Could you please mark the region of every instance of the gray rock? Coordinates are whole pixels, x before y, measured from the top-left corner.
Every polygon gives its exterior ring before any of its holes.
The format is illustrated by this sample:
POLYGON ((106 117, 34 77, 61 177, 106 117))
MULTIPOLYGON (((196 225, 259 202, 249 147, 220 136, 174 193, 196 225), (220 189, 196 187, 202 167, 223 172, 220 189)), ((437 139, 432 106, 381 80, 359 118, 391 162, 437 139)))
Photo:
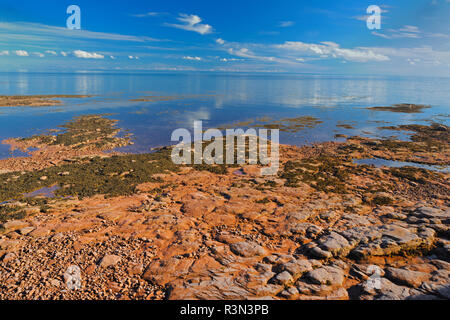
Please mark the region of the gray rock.
POLYGON ((338 285, 342 285, 344 278, 344 273, 341 269, 334 267, 329 266, 325 266, 311 271, 306 274, 306 278, 310 281, 315 284, 328 285, 333 286, 338 285))
POLYGON ((296 287, 291 287, 287 289, 283 291, 282 291, 280 295, 285 298, 288 299, 292 299, 296 297, 299 293, 296 287))
POLYGON ((315 257, 321 259, 327 259, 332 257, 332 253, 328 251, 323 250, 319 247, 318 246, 314 246, 309 249, 309 254, 310 254, 315 257))
POLYGON ((380 278, 379 280, 380 282, 379 287, 374 287, 368 280, 359 285, 362 292, 362 295, 359 297, 365 298, 365 296, 370 296, 374 299, 385 300, 403 300, 413 295, 409 288, 397 285, 385 278, 380 278))
POLYGON ((249 257, 265 255, 266 253, 265 249, 259 245, 255 243, 251 242, 239 242, 237 243, 231 244, 230 247, 231 251, 236 254, 245 257, 249 257))
POLYGON ((418 287, 426 280, 431 276, 426 273, 404 269, 390 267, 386 269, 386 277, 392 281, 401 285, 405 285, 416 288, 418 287))
POLYGON ((283 271, 275 276, 272 280, 271 282, 275 284, 284 285, 285 285, 294 281, 290 273, 286 271, 283 271))
POLYGON ((347 239, 335 232, 331 232, 329 235, 322 237, 318 240, 319 246, 322 250, 328 251, 332 253, 333 256, 343 256, 347 255, 351 248, 351 246, 347 239))
POLYGON ((392 212, 387 214, 386 213, 386 217, 392 219, 399 220, 403 220, 407 219, 407 215, 406 215, 402 213, 396 212, 392 212))
POLYGON ((446 211, 439 209, 430 207, 422 206, 424 207, 420 207, 415 210, 415 214, 419 217, 428 218, 449 219, 450 217, 450 210, 446 210, 446 211))
POLYGON ((312 264, 307 260, 306 259, 303 259, 299 260, 295 260, 285 263, 281 265, 281 270, 289 272, 293 277, 297 277, 303 274, 312 270, 313 270, 312 264))

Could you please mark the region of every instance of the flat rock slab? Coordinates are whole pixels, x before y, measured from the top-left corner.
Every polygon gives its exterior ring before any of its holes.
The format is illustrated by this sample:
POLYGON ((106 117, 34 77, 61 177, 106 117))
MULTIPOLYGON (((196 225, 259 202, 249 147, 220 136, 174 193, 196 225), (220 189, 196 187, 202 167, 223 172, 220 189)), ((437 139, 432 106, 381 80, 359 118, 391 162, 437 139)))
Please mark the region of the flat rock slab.
POLYGON ((339 286, 343 284, 344 278, 344 274, 343 270, 335 267, 329 266, 325 266, 311 271, 306 274, 306 278, 311 282, 315 284, 324 285, 335 286, 339 286))
POLYGON ((416 288, 420 286, 420 285, 431 276, 428 274, 423 272, 413 271, 405 269, 395 268, 390 267, 386 269, 386 277, 392 281, 401 285, 405 285, 416 288))
POLYGON ((257 244, 252 242, 240 242, 230 245, 230 250, 234 253, 243 257, 248 257, 261 256, 266 254, 266 250, 264 248, 257 244))
POLYGON ((18 220, 12 220, 14 221, 9 221, 3 224, 3 228, 7 231, 16 231, 29 226, 30 225, 26 222, 18 220))
POLYGON ((106 268, 112 266, 114 266, 119 263, 122 259, 120 256, 114 255, 105 255, 102 259, 99 264, 101 267, 106 268))

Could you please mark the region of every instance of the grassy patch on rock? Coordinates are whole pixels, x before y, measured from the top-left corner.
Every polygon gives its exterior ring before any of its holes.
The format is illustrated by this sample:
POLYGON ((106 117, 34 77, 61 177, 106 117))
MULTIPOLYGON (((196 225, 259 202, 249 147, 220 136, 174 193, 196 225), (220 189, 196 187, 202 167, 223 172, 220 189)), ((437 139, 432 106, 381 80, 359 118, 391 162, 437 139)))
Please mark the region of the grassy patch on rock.
POLYGON ((4 223, 10 220, 14 220, 23 219, 26 215, 25 211, 21 207, 13 205, 14 206, 7 205, 3 205, 1 206, 0 207, 0 223, 4 223))
POLYGON ((380 111, 385 111, 399 113, 421 113, 423 109, 425 109, 432 108, 428 105, 412 104, 394 104, 396 105, 388 106, 368 107, 367 109, 371 110, 380 111))
POLYGON ((278 120, 274 120, 267 117, 260 118, 256 119, 252 119, 247 121, 238 122, 228 125, 223 126, 219 129, 223 130, 225 129, 244 128, 242 127, 251 128, 274 129, 277 129, 283 132, 287 132, 294 133, 304 129, 313 128, 324 122, 315 117, 311 116, 299 116, 301 117, 287 118, 278 120))
POLYGON ((60 127, 64 129, 63 132, 56 135, 45 134, 19 139, 20 142, 36 142, 40 144, 51 145, 59 145, 70 146, 76 148, 81 148, 89 146, 94 146, 99 149, 105 149, 125 145, 130 143, 129 137, 121 138, 115 136, 121 131, 116 126, 117 120, 112 120, 104 117, 104 115, 83 115, 72 120, 60 126, 60 127))
POLYGON ((321 156, 319 157, 306 159, 299 161, 287 161, 279 174, 280 178, 286 179, 285 185, 291 187, 297 187, 299 182, 307 183, 309 185, 319 191, 339 193, 347 193, 346 181, 349 179, 350 168, 346 167, 343 160, 337 157, 329 156, 321 156))
POLYGON ((170 156, 170 150, 166 149, 150 154, 124 155, 104 158, 99 157, 47 168, 42 170, 22 173, 18 172, 4 174, 0 175, 0 201, 23 198, 23 194, 37 190, 41 188, 56 185, 61 186, 54 195, 63 197, 72 196, 81 198, 101 194, 108 196, 130 195, 136 192, 136 185, 147 182, 155 182, 159 181, 151 175, 179 170, 177 166, 172 163, 170 156))
POLYGON ((86 95, 38 95, 16 96, 10 96, 2 95, 0 98, 0 106, 8 107, 23 106, 35 107, 48 106, 57 106, 62 105, 62 101, 56 99, 65 98, 88 98, 92 96, 86 95))

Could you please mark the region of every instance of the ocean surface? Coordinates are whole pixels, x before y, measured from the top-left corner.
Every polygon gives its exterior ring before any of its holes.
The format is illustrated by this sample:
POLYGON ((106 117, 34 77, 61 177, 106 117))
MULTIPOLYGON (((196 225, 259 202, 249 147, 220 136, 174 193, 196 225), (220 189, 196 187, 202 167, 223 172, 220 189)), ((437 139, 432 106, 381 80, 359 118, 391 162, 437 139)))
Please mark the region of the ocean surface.
MULTIPOLYGON (((133 134, 135 144, 120 149, 129 152, 148 152, 150 148, 169 144, 172 131, 178 128, 193 129, 193 121, 202 120, 204 128, 215 128, 239 122, 248 122, 263 118, 275 121, 288 118, 313 117, 321 121, 314 126, 294 132, 280 132, 280 143, 300 145, 315 142, 334 140, 336 134, 382 137, 396 136, 403 139, 409 139, 406 133, 379 129, 379 127, 413 123, 422 124, 437 122, 450 125, 450 78, 426 78, 283 74, 115 74, 91 73, 63 74, 0 73, 0 95, 70 94, 95 96, 87 99, 64 99, 64 106, 42 107, 0 107, 0 140, 12 137, 23 137, 44 132, 48 129, 55 128, 76 116, 88 114, 106 114, 110 118, 119 120, 118 126, 133 134), (432 106, 420 113, 400 113, 370 110, 366 107, 395 105, 400 103, 423 104, 432 106), (132 100, 151 96, 166 97, 155 101, 144 102, 132 100)), ((11 155, 8 145, 0 144, 0 158, 23 155, 19 151, 11 155)))

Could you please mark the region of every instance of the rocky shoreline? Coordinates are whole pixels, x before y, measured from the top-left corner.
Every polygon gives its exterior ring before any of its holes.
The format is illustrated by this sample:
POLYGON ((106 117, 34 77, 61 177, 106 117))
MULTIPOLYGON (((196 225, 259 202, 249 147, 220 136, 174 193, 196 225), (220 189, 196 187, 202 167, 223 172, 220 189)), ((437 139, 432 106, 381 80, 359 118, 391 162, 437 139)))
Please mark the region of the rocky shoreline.
POLYGON ((449 174, 414 167, 390 168, 354 164, 353 159, 376 158, 450 166, 450 128, 444 125, 416 126, 400 126, 393 129, 411 131, 411 141, 388 140, 351 137, 344 142, 329 142, 300 147, 280 145, 280 170, 277 176, 259 176, 259 165, 225 166, 175 166, 171 164, 167 147, 146 156, 113 154, 106 151, 131 142, 129 138, 118 138, 114 123, 97 116, 75 120, 55 135, 8 140, 9 144, 26 150, 28 146, 39 146, 29 157, 0 160, 0 195, 3 202, 0 206, 0 299, 307 299, 450 299, 450 257, 450 195, 449 174), (81 289, 68 290, 66 271, 72 265, 81 269, 81 289), (59 186, 54 198, 24 198, 22 194, 53 185, 59 186))

